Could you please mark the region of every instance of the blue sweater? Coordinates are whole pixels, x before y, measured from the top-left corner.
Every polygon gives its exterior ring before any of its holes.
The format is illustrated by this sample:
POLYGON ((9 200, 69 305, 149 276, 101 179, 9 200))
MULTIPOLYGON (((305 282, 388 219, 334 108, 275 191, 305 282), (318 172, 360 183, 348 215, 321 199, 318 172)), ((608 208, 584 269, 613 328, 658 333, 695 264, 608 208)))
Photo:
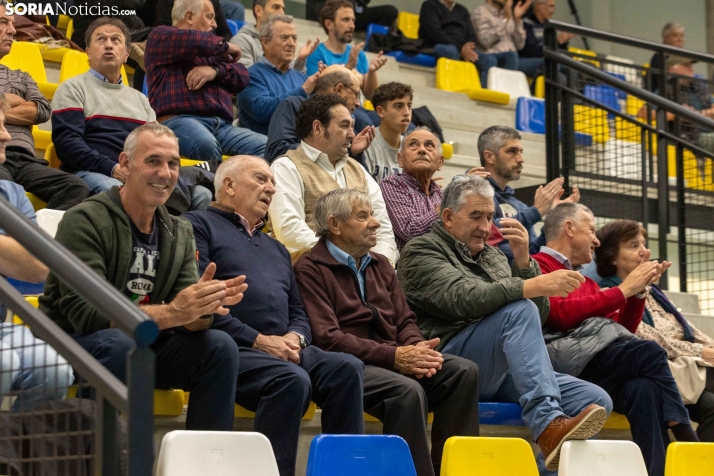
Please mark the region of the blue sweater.
POLYGON ((212 327, 228 332, 238 345, 251 347, 259 333, 265 335, 284 335, 292 330, 301 334, 311 341, 311 330, 296 283, 290 256, 286 248, 276 240, 256 230, 251 237, 244 228, 237 214, 217 208, 212 205, 207 210, 190 212, 183 215, 193 224, 201 274, 211 261, 217 264, 215 279, 223 280, 245 275, 248 288, 242 301, 230 308, 230 314, 223 316, 215 315, 212 327))
POLYGON ((288 151, 296 149, 300 142, 295 130, 296 116, 297 112, 302 104, 307 98, 302 96, 293 96, 287 98, 281 102, 276 111, 268 129, 265 157, 270 163, 288 151))
POLYGON ((288 97, 293 96, 308 97, 301 85, 307 80, 307 76, 303 73, 290 69, 284 73, 275 67, 264 61, 264 56, 260 62, 254 64, 248 70, 250 77, 250 83, 238 96, 239 116, 241 126, 262 134, 267 134, 271 118, 281 102, 288 97))
MULTIPOLYGON (((493 179, 489 177, 489 180, 495 191, 495 209, 494 222, 497 226, 504 215, 501 206, 503 203, 509 205, 515 209, 517 214, 511 218, 517 219, 528 230, 529 236, 529 251, 532 256, 539 252, 541 246, 545 246, 545 238, 543 234, 537 236, 534 227, 542 218, 538 209, 534 206, 529 207, 515 197, 513 188, 507 185, 503 191, 493 179)), ((508 241, 504 240, 498 247, 505 254, 510 264, 513 260, 513 254, 508 241)))

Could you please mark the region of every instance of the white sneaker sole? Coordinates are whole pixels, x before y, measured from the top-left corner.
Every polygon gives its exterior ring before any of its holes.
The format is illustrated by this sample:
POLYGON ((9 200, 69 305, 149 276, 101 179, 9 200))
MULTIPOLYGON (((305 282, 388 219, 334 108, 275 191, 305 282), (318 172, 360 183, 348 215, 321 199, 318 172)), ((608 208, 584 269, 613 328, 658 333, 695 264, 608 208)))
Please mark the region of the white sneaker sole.
POLYGON ((607 418, 607 413, 604 408, 599 407, 594 409, 589 413, 575 426, 566 434, 557 446, 551 453, 545 461, 547 469, 552 471, 557 470, 559 465, 560 451, 563 443, 569 440, 586 440, 597 434, 601 430, 605 423, 607 418))

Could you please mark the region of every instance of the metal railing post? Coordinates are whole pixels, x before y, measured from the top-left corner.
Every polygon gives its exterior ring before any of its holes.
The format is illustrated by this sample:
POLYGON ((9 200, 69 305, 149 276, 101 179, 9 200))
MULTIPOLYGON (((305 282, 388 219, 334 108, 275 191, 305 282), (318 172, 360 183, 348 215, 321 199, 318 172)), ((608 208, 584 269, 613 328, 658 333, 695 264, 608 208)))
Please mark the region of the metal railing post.
POLYGON ((678 142, 676 152, 676 171, 677 175, 676 179, 677 207, 677 238, 679 266, 679 292, 687 292, 687 266, 686 233, 686 212, 685 193, 683 147, 681 143, 678 142))
POLYGON ((129 353, 127 364, 127 384, 129 393, 128 424, 128 467, 130 476, 151 476, 154 458, 153 437, 154 422, 153 409, 154 405, 153 394, 155 382, 155 355, 149 346, 138 346, 129 353))
MULTIPOLYGON (((559 138, 558 101, 559 90, 551 84, 558 82, 558 66, 557 62, 545 56, 544 63, 545 89, 546 160, 546 179, 548 183, 560 175, 559 138)), ((544 43, 547 48, 556 49, 558 45, 557 42, 557 34, 554 28, 546 28, 544 32, 544 43)))
POLYGON ((95 448, 102 449, 95 454, 95 465, 94 474, 98 476, 119 476, 119 449, 120 445, 117 439, 117 412, 103 396, 97 394, 96 405, 96 417, 95 448))
MULTIPOLYGON (((569 174, 570 170, 575 168, 575 135, 574 98, 568 91, 561 91, 561 133, 562 155, 561 161, 562 165, 556 177, 561 174, 565 177, 563 186, 565 190, 570 191, 570 178, 569 174)), ((576 73, 572 70, 567 70, 567 85, 568 89, 574 89, 576 78, 576 73)))
MULTIPOLYGON (((669 230, 669 188, 668 183, 667 140, 662 134, 658 134, 657 161, 657 170, 658 178, 657 183, 658 199, 658 260, 667 260, 667 237, 669 230)), ((657 112, 657 129, 665 133, 667 125, 666 116, 666 111, 660 108, 657 112)), ((660 286, 663 289, 668 289, 667 282, 667 272, 661 277, 660 286)))

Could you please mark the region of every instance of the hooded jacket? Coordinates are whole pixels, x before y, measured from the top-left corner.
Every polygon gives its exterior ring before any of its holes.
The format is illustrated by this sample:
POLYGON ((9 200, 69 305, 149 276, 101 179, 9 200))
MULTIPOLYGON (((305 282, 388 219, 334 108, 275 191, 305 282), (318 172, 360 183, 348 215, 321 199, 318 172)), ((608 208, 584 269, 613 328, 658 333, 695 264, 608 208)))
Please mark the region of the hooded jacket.
MULTIPOLYGON (((132 235, 130 218, 123 209, 118 188, 114 186, 110 191, 93 196, 66 212, 59 226, 55 239, 117 289, 121 289, 125 286, 132 262, 132 235)), ((150 304, 161 304, 170 302, 182 290, 198 281, 198 270, 193 232, 190 223, 184 218, 172 217, 164 206, 157 208, 159 229, 158 248, 160 255, 155 281, 155 286, 150 297, 150 304)), ((111 321, 83 297, 64 283, 51 271, 45 283, 44 295, 39 298, 40 309, 64 330, 81 335, 86 335, 109 327, 111 321)))
MULTIPOLYGON (((453 336, 467 326, 498 310, 509 303, 523 299, 523 280, 541 275, 540 266, 532 259, 528 269, 522 270, 514 264, 509 266, 505 255, 497 248, 486 245, 476 258, 468 256, 456 238, 446 231, 440 222, 436 222, 429 233, 413 239, 407 243, 402 253, 398 269, 398 276, 410 306, 416 313, 419 326, 426 339, 437 337, 441 339, 438 349, 442 349, 453 336)), ((540 297, 532 299, 538 308, 542 323, 547 318, 549 310, 548 298, 540 297)))

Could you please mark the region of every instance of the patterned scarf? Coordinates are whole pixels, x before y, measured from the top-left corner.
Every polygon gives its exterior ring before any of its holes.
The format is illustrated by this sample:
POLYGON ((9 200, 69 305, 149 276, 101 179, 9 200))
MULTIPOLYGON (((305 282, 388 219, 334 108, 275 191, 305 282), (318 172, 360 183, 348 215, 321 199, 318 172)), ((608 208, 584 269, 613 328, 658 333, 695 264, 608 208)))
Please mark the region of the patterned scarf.
MULTIPOLYGON (((694 342, 694 338, 692 330, 684 316, 681 314, 658 286, 651 284, 650 294, 661 307, 668 313, 674 316, 683 329, 685 341, 694 342)), ((617 275, 608 277, 602 279, 600 283, 600 287, 615 287, 620 285, 622 281, 617 275)), ((654 328, 654 321, 651 313, 646 306, 643 315, 643 322, 654 328)))

